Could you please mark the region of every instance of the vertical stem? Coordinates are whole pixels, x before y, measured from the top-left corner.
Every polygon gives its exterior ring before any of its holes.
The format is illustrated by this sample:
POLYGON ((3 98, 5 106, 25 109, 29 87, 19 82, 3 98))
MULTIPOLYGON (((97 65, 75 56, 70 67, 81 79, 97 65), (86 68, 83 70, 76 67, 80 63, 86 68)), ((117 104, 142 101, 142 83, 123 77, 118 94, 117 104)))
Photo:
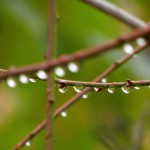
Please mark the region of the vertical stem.
MULTIPOLYGON (((46 104, 46 124, 45 128, 46 132, 45 136, 46 142, 46 150, 51 150, 52 148, 52 116, 53 100, 51 94, 51 87, 52 81, 51 76, 49 73, 46 83, 46 95, 47 99, 46 104)), ((54 0, 49 0, 49 18, 48 35, 48 44, 46 53, 45 57, 47 62, 49 60, 52 58, 52 54, 54 46, 53 36, 54 30, 54 24, 53 20, 54 14, 54 0)))

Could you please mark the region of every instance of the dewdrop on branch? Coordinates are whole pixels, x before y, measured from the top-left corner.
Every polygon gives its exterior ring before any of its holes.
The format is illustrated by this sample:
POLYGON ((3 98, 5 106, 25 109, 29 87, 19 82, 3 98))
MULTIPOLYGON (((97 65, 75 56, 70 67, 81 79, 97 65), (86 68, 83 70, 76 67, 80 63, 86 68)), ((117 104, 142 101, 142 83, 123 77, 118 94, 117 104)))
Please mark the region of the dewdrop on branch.
POLYGON ((141 87, 138 86, 134 87, 134 89, 139 90, 140 88, 141 87))
POLYGON ((62 111, 61 114, 61 116, 65 118, 65 117, 69 116, 68 115, 66 111, 62 111))
POLYGON ((142 46, 146 44, 146 40, 144 38, 140 37, 136 39, 136 43, 137 45, 142 46))
POLYGON ((54 70, 54 72, 57 76, 62 77, 64 77, 66 73, 65 72, 63 68, 61 67, 56 67, 54 70))
POLYGON ((20 76, 18 77, 21 83, 26 84, 30 81, 29 80, 27 76, 23 74, 20 74, 22 75, 18 75, 20 76))
POLYGON ((37 78, 31 77, 33 78, 29 78, 29 81, 33 83, 37 82, 39 80, 37 78))
POLYGON ((79 68, 77 64, 73 62, 71 62, 67 64, 67 67, 69 71, 73 73, 77 73, 79 70, 79 68))
POLYGON ((17 84, 15 80, 12 78, 10 77, 6 79, 6 82, 9 87, 14 88, 18 85, 17 84))
POLYGON ((94 91, 96 92, 100 92, 104 89, 98 87, 94 87, 94 91))
POLYGON ((123 49, 126 54, 132 54, 134 50, 133 46, 129 44, 127 44, 127 43, 123 45, 123 49))
POLYGON ((29 141, 28 141, 24 144, 28 147, 32 146, 31 145, 31 142, 29 141))
POLYGON ((82 92, 83 91, 85 87, 81 85, 76 84, 78 85, 73 86, 74 90, 78 93, 82 92))
POLYGON ((36 74, 38 78, 42 80, 46 80, 48 76, 46 72, 43 70, 39 70, 36 74))
POLYGON ((107 79, 106 78, 102 78, 101 81, 102 83, 106 83, 107 81, 107 79))
POLYGON ((110 93, 114 93, 116 89, 114 86, 109 86, 108 89, 109 94, 110 93))
POLYGON ((83 99, 87 99, 89 97, 88 94, 83 94, 82 97, 83 99))
POLYGON ((59 88, 59 90, 61 93, 65 93, 68 89, 68 87, 66 86, 62 88, 59 88))
POLYGON ((66 83, 59 83, 58 86, 58 88, 61 93, 65 93, 68 89, 68 87, 64 84, 66 83))
POLYGON ((131 92, 131 87, 125 86, 124 86, 121 88, 123 92, 127 94, 131 92))

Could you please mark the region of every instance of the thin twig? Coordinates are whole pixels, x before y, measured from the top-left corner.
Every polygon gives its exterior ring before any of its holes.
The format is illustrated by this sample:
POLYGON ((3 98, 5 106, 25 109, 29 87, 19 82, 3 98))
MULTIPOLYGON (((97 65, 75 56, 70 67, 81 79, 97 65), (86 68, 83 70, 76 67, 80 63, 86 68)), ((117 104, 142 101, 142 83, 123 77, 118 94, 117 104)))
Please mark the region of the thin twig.
POLYGON ((129 33, 123 35, 118 38, 115 39, 107 42, 99 46, 85 49, 74 53, 75 54, 67 55, 63 55, 58 58, 54 60, 50 60, 46 62, 40 63, 35 64, 22 67, 10 69, 8 69, 8 71, 0 73, 0 80, 3 79, 7 78, 9 76, 16 76, 20 74, 27 73, 33 73, 39 70, 48 70, 52 69, 57 66, 61 65, 65 65, 69 62, 73 61, 77 61, 89 58, 90 57, 94 56, 98 54, 100 54, 109 50, 110 49, 118 46, 125 42, 136 39, 136 38, 148 35, 150 34, 150 26, 149 24, 146 28, 140 29, 136 29, 129 33))
POLYGON ((34 130, 31 130, 33 131, 29 133, 31 134, 29 134, 25 137, 12 148, 12 150, 18 150, 25 145, 25 143, 31 139, 37 134, 45 127, 46 123, 46 119, 43 121, 38 125, 37 126, 34 130))
POLYGON ((128 12, 117 6, 116 6, 113 4, 105 0, 80 0, 83 2, 88 4, 101 11, 102 11, 110 16, 115 17, 113 18, 117 19, 122 22, 134 28, 142 28, 146 27, 147 24, 145 22, 134 16, 128 12))
MULTIPOLYGON (((137 47, 133 53, 129 55, 127 54, 123 57, 118 60, 109 67, 100 75, 93 80, 93 82, 97 82, 101 80, 103 78, 107 76, 112 73, 118 68, 131 58, 132 58, 133 55, 140 52, 141 51, 150 44, 146 44, 143 46, 137 47)), ((81 92, 75 95, 65 103, 57 109, 55 111, 53 117, 56 118, 57 118, 60 113, 71 106, 76 102, 77 102, 82 95, 91 90, 91 89, 92 88, 88 87, 86 88, 81 92)), ((25 137, 17 144, 18 148, 18 149, 24 145, 26 141, 30 140, 31 139, 37 134, 45 127, 46 121, 46 120, 42 121, 32 132, 25 137), (32 138, 30 135, 31 133, 35 133, 34 134, 34 135, 32 134, 32 138), (34 131, 35 131, 36 129, 37 133, 33 132, 34 131), (40 125, 40 129, 39 127, 40 125)))
MULTIPOLYGON (((114 71, 122 65, 133 57, 133 55, 140 52, 150 44, 148 43, 142 46, 137 47, 132 54, 128 54, 119 59, 109 67, 101 74, 92 81, 92 82, 96 82, 100 81, 100 80, 114 72, 114 71)), ((56 117, 64 110, 68 108, 76 102, 77 102, 77 101, 82 95, 91 90, 91 89, 92 88, 88 87, 86 88, 82 91, 83 92, 77 94, 69 100, 63 105, 58 108, 54 113, 54 117, 56 117)))
MULTIPOLYGON (((46 103, 46 122, 45 129, 46 133, 45 134, 46 146, 46 150, 52 150, 52 116, 53 100, 51 94, 51 89, 52 83, 51 74, 49 74, 46 81, 46 100, 47 98, 46 103)), ((48 45, 46 53, 46 61, 47 61, 51 60, 53 51, 54 51, 54 43, 53 45, 54 41, 53 39, 54 27, 54 2, 53 0, 49 0, 49 17, 48 34, 48 45)))
POLYGON ((78 85, 79 87, 79 85, 85 87, 95 87, 104 89, 110 87, 119 88, 125 86, 129 86, 128 83, 130 81, 131 85, 130 85, 131 87, 144 86, 149 86, 150 84, 150 80, 140 80, 136 81, 129 80, 124 82, 112 82, 102 83, 92 82, 76 81, 68 80, 60 79, 56 78, 55 81, 56 83, 60 84, 64 84, 64 86, 74 86, 78 85))

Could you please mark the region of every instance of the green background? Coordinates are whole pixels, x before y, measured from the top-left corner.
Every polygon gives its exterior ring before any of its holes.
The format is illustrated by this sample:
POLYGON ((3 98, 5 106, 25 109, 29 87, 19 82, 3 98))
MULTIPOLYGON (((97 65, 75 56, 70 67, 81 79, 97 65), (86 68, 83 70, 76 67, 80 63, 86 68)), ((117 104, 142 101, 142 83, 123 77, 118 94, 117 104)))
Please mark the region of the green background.
MULTIPOLYGON (((145 113, 145 106, 149 106, 149 100, 150 88, 144 87, 139 90, 134 90, 129 94, 125 94, 119 89, 113 94, 108 93, 106 89, 100 93, 92 92, 87 99, 80 99, 77 103, 67 110, 68 115, 66 118, 58 117, 53 124, 53 146, 55 150, 104 150, 109 149, 105 145, 104 139, 113 146, 112 150, 116 149, 121 150, 131 148, 134 144, 132 137, 136 133, 136 126, 141 126, 138 131, 143 130, 144 134, 143 139, 142 149, 146 150, 150 150, 150 136, 149 132, 150 128, 148 118, 149 112, 146 108, 146 115, 141 119, 143 113, 145 113), (143 122, 146 125, 143 127, 143 122)), ((37 0, 0 0, 0 68, 5 69, 12 67, 18 67, 44 61, 44 55, 46 51, 47 45, 48 17, 49 7, 48 1, 37 0)), ((65 54, 70 54, 75 51, 103 43, 131 30, 129 27, 77 0, 57 0, 57 15, 61 17, 57 25, 57 36, 55 57, 65 54)), ((24 85, 17 81, 18 86, 14 89, 7 87, 5 81, 0 81, 0 150, 9 150, 21 139, 26 135, 45 118, 45 108, 46 90, 45 82, 41 81, 24 85)), ((124 54, 122 46, 109 51, 108 52, 78 63, 80 69, 78 73, 70 73, 64 65, 66 73, 65 79, 91 81, 124 54)), ((107 78, 108 82, 119 81, 124 81, 128 78, 134 80, 149 79, 150 70, 149 69, 149 53, 146 51, 139 54, 137 58, 131 60, 107 78)), ((110 0, 114 3, 144 20, 148 22, 149 18, 149 12, 150 0, 110 0)), ((76 93, 71 86, 65 94, 59 93, 56 85, 53 91, 55 94, 55 106, 54 110, 74 95, 76 93)), ((23 147, 22 150, 45 150, 44 130, 31 141, 31 147, 23 147)))

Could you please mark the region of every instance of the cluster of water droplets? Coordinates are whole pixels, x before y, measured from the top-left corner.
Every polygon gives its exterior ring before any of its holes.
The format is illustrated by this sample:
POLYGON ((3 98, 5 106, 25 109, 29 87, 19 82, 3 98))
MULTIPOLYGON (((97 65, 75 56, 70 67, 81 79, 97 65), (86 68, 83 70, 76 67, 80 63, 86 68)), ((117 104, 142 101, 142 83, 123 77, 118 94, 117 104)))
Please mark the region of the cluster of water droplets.
MULTIPOLYGON (((128 43, 126 43, 123 45, 123 49, 126 54, 132 54, 134 51, 134 46, 133 48, 132 44, 128 43)), ((139 46, 144 46, 146 44, 146 40, 144 38, 140 37, 135 40, 135 44, 139 46)), ((134 54, 133 57, 137 57, 137 54, 134 54)))
POLYGON ((31 77, 27 75, 23 74, 21 74, 16 77, 10 77, 6 78, 6 85, 7 83, 8 87, 13 88, 17 87, 17 81, 20 81, 20 83, 25 84, 29 83, 30 82, 34 83, 38 81, 39 80, 46 80, 48 76, 47 72, 43 70, 40 70, 36 72, 35 75, 36 76, 31 77))
MULTIPOLYGON (((77 63, 73 62, 69 62, 66 67, 67 67, 68 70, 73 73, 77 73, 79 70, 79 65, 77 63)), ((60 66, 59 66, 55 68, 54 71, 55 75, 59 77, 64 77, 66 74, 66 69, 64 67, 60 66)))

